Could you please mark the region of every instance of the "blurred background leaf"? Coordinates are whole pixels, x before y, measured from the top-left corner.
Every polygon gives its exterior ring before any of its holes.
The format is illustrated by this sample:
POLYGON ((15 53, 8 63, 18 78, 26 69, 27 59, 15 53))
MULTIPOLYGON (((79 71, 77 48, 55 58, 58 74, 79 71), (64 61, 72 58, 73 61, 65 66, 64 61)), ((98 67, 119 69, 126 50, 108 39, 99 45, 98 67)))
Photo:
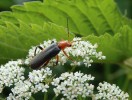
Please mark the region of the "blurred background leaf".
POLYGON ((57 24, 58 25, 65 27, 66 25, 66 19, 68 16, 69 22, 69 26, 71 31, 81 36, 87 36, 88 34, 92 34, 99 35, 103 34, 106 32, 113 35, 114 34, 118 32, 119 28, 125 24, 127 24, 128 21, 124 19, 114 1, 110 0, 104 0, 100 1, 96 0, 91 1, 87 0, 85 2, 81 0, 68 0, 64 1, 60 0, 45 0, 45 2, 44 3, 38 2, 25 2, 23 6, 22 5, 18 5, 14 6, 11 7, 13 11, 12 13, 6 12, 1 13, 0 15, 1 20, 1 24, 4 24, 4 21, 10 21, 14 23, 12 20, 12 19, 16 19, 16 24, 18 21, 18 19, 21 20, 26 23, 32 23, 40 25, 42 25, 43 20, 44 21, 48 22, 49 21, 57 24))

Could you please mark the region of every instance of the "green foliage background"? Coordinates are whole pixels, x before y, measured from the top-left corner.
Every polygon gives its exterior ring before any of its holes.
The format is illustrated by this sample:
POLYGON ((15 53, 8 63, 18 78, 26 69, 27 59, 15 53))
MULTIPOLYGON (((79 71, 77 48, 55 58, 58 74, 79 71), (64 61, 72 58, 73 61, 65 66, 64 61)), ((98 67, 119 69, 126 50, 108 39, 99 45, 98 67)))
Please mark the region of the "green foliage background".
MULTIPOLYGON (((98 61, 89 68, 88 69, 83 67, 78 68, 74 71, 79 70, 85 73, 92 73, 92 75, 96 77, 97 82, 93 83, 96 84, 101 81, 106 81, 117 84, 123 90, 129 93, 131 100, 132 98, 132 58, 132 20, 127 18, 126 15, 122 14, 114 0, 44 0, 44 2, 37 1, 31 2, 26 2, 22 5, 15 5, 11 7, 11 11, 6 11, 0 12, 0 63, 2 64, 12 59, 14 60, 20 58, 25 58, 28 52, 28 50, 31 46, 40 44, 45 40, 55 38, 58 40, 67 39, 67 35, 66 26, 67 22, 66 21, 67 17, 69 20, 69 28, 71 33, 70 38, 71 40, 75 36, 81 36, 85 40, 87 40, 93 43, 98 43, 99 47, 98 50, 103 52, 103 53, 107 58, 103 61, 98 61)), ((68 65, 64 65, 67 66, 63 68, 62 66, 57 67, 55 71, 60 73, 61 68, 67 70, 68 65)), ((5 95, 7 94, 2 94, 5 95)))

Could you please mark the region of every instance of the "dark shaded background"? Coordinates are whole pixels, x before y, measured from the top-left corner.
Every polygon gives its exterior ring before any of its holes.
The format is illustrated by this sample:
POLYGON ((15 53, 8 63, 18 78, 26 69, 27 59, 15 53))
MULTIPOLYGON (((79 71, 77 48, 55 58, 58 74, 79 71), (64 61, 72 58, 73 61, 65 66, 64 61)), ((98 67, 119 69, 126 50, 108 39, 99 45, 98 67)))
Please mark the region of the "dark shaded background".
POLYGON ((119 6, 119 8, 123 14, 126 14, 126 16, 132 19, 132 0, 114 0, 116 1, 118 6, 119 6))

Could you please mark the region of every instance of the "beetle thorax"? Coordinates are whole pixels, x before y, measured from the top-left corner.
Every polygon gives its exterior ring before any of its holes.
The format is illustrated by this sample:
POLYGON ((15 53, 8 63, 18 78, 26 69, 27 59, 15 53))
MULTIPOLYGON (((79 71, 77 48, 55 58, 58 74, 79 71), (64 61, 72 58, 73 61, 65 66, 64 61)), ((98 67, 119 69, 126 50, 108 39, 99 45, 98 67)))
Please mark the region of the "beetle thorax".
POLYGON ((67 41, 61 41, 59 42, 58 43, 58 47, 61 49, 65 49, 67 47, 71 47, 71 42, 67 41))

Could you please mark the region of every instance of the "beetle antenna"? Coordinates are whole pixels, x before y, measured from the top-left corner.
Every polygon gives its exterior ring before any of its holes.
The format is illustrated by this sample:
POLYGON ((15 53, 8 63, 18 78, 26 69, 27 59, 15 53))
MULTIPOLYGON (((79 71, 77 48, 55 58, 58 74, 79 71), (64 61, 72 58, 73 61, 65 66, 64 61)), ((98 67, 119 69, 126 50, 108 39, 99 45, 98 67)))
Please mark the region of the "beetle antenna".
POLYGON ((68 16, 67 19, 67 26, 68 38, 69 40, 69 27, 68 20, 68 16))

